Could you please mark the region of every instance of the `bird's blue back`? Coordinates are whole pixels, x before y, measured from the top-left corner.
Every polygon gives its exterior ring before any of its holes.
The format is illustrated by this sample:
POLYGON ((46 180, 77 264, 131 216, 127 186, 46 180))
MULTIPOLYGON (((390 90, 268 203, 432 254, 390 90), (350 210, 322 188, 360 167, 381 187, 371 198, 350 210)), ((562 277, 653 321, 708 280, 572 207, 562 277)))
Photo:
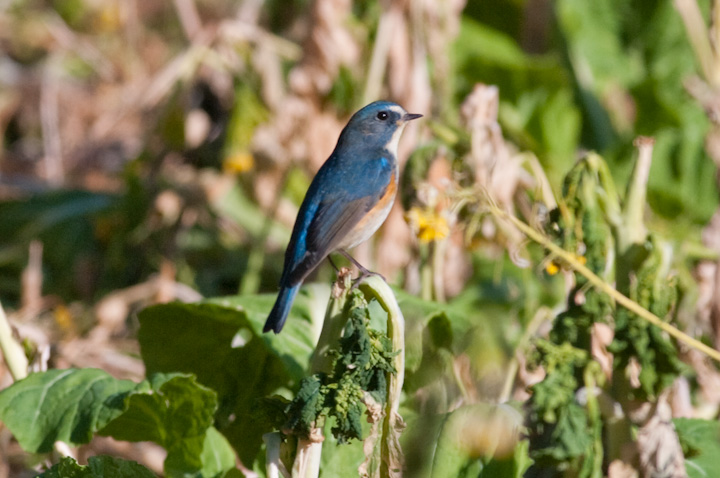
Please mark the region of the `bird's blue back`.
POLYGON ((278 297, 263 328, 265 332, 272 330, 278 334, 286 319, 295 296, 303 280, 331 252, 358 244, 368 238, 378 228, 389 212, 397 189, 397 161, 395 155, 400 132, 404 124, 421 115, 411 115, 393 102, 374 102, 356 112, 343 130, 333 152, 317 173, 308 190, 299 211, 286 253, 278 297))
POLYGON ((395 130, 384 127, 373 129, 373 119, 377 113, 395 105, 394 103, 381 101, 373 103, 358 111, 351 119, 341 134, 334 151, 318 172, 310 185, 300 209, 286 253, 285 264, 281 285, 292 285, 297 279, 302 280, 306 274, 292 274, 293 270, 306 258, 309 251, 323 257, 332 251, 325 250, 312 240, 316 235, 322 237, 333 228, 355 211, 341 209, 358 207, 364 198, 369 200, 365 203, 375 203, 388 187, 396 168, 396 159, 394 153, 386 148, 395 130), (318 218, 318 213, 328 207, 340 209, 327 219, 318 218))

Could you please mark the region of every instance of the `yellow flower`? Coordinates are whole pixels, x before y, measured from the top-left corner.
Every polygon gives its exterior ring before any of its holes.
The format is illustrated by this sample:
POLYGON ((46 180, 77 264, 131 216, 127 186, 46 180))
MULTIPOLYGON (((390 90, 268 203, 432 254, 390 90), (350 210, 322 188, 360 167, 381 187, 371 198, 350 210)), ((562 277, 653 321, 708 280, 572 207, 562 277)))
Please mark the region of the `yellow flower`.
POLYGON ((226 157, 223 162, 223 169, 225 172, 239 174, 251 170, 254 166, 254 159, 251 153, 244 151, 240 151, 226 157))
POLYGON ((63 332, 68 332, 73 330, 75 326, 73 317, 72 313, 69 308, 62 304, 59 304, 53 311, 53 316, 56 323, 63 332))
MULTIPOLYGON (((553 261, 549 261, 545 267, 546 272, 550 275, 554 275, 558 273, 560 269, 560 263, 553 261)), ((575 260, 580 264, 585 265, 587 261, 586 257, 579 255, 574 255, 575 260)))
POLYGON ((418 239, 422 242, 427 243, 440 240, 448 236, 450 231, 450 227, 446 218, 434 210, 422 209, 418 207, 414 207, 406 214, 406 219, 414 230, 418 239))

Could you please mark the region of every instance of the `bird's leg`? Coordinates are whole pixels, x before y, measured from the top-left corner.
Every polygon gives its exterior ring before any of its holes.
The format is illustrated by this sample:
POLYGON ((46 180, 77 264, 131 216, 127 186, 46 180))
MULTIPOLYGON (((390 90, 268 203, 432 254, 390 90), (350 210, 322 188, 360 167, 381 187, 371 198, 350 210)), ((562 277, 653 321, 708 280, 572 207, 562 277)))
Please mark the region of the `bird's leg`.
POLYGON ((337 275, 338 274, 340 273, 340 270, 336 265, 332 259, 330 255, 328 255, 327 258, 330 263, 335 270, 337 275))
POLYGON ((384 277, 380 274, 376 272, 371 271, 367 269, 351 256, 347 251, 341 249, 337 251, 346 258, 359 270, 359 274, 358 278, 354 280, 353 289, 366 277, 372 276, 376 276, 380 277, 383 281, 387 282, 384 277))

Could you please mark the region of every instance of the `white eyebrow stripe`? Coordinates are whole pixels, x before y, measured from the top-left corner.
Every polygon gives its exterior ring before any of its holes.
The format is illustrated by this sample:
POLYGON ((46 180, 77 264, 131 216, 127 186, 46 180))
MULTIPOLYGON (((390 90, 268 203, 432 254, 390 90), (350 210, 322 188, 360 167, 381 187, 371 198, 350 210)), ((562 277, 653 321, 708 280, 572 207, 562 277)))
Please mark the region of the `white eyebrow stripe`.
POLYGON ((401 115, 401 116, 405 114, 406 113, 404 109, 401 107, 397 105, 393 105, 388 108, 388 109, 401 115))

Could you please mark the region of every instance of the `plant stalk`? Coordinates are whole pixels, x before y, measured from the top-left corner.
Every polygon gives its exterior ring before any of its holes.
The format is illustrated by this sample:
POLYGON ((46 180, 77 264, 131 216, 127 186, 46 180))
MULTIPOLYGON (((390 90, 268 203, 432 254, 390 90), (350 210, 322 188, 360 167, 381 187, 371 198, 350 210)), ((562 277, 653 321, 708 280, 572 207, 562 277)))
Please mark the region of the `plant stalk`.
POLYGON ((20 380, 26 377, 28 373, 28 360, 21 345, 17 343, 13 336, 11 327, 8 321, 1 303, 0 304, 0 350, 2 354, 14 381, 20 380))
POLYGON ((400 433, 405 426, 404 422, 399 413, 399 408, 404 378, 405 325, 404 318, 391 287, 381 278, 377 276, 369 276, 359 286, 364 295, 375 297, 388 315, 387 324, 387 335, 391 339, 393 352, 397 352, 393 360, 395 374, 388 374, 388 390, 384 413, 382 428, 381 458, 380 478, 397 478, 402 477, 403 457, 399 441, 400 433))

